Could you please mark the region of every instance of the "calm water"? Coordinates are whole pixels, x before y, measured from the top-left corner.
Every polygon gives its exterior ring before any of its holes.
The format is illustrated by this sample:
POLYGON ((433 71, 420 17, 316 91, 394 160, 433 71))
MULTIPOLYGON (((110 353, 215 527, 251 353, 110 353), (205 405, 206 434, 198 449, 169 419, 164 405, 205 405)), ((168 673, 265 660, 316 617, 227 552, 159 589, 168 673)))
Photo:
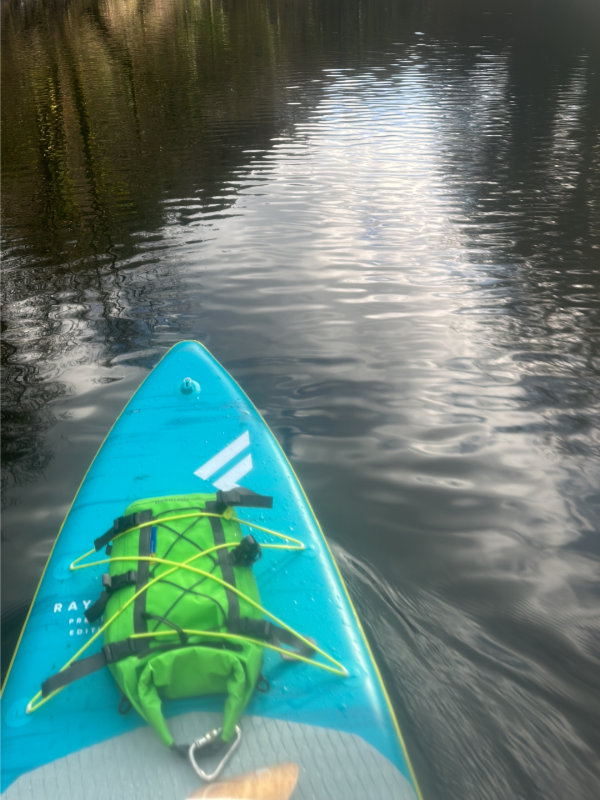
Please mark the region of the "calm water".
POLYGON ((288 453, 328 533, 379 658, 427 799, 590 798, 600 797, 600 535, 600 4, 593 2, 310 0, 71 0, 3 2, 3 568, 3 664, 7 661, 61 519, 102 437, 135 387, 173 342, 192 337, 205 343, 250 393, 288 453))

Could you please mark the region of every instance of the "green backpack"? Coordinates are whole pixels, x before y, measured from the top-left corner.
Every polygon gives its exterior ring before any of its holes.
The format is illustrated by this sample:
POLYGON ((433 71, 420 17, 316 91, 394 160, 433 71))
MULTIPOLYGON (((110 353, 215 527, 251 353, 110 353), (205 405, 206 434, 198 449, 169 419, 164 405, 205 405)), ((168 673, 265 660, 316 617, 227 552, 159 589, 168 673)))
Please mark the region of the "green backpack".
POLYGON ((284 644, 307 658, 314 652, 306 641, 264 619, 252 565, 260 555, 260 547, 251 535, 244 538, 232 508, 236 505, 271 507, 271 499, 243 489, 209 495, 197 494, 153 498, 135 501, 104 535, 95 540, 95 551, 106 546, 110 557, 109 572, 102 577, 103 593, 85 614, 92 623, 104 615, 104 646, 99 653, 74 661, 43 683, 41 695, 45 697, 78 678, 107 665, 125 697, 167 745, 189 755, 192 765, 203 778, 212 779, 195 764, 194 749, 209 743, 237 742, 239 719, 260 678, 264 643, 284 644), (163 715, 162 700, 217 694, 226 694, 222 731, 215 731, 190 745, 176 745, 163 715))

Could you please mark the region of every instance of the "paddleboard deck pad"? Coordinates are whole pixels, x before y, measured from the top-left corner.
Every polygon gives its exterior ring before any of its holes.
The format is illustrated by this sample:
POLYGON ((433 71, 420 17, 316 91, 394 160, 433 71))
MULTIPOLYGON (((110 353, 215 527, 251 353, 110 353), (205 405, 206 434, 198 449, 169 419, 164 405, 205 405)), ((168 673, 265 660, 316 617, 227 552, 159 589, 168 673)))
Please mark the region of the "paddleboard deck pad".
MULTIPOLYGON (((334 673, 265 649, 262 671, 269 690, 255 691, 240 721, 242 738, 223 771, 224 778, 289 761, 298 765, 298 782, 292 798, 339 799, 377 797, 410 800, 421 797, 387 693, 340 574, 309 503, 283 451, 254 406, 234 380, 201 344, 189 341, 174 346, 147 377, 114 424, 82 482, 60 532, 39 585, 6 682, 2 700, 2 798, 98 798, 188 798, 202 783, 186 761, 162 744, 156 733, 135 712, 119 714, 120 692, 108 669, 101 669, 74 682, 29 714, 26 710, 44 680, 61 669, 97 632, 102 620, 89 624, 84 613, 97 597, 103 566, 74 571, 70 567, 133 501, 151 497, 232 491, 238 487, 273 498, 272 508, 240 506, 235 513, 258 541, 274 541, 266 531, 274 530, 305 545, 302 550, 266 549, 253 567, 263 606, 342 665, 346 674, 334 673)), ((164 702, 164 711, 176 741, 192 741, 221 724, 224 698, 214 696, 164 702)), ((93 641, 90 652, 102 649, 102 640, 93 641)))

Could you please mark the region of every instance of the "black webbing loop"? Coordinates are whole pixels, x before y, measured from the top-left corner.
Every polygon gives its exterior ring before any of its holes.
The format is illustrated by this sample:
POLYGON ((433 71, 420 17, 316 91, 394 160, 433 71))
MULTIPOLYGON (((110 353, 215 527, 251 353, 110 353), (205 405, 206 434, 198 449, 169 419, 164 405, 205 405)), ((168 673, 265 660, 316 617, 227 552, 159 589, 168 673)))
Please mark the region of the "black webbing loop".
POLYGON ((100 596, 84 613, 87 620, 92 623, 101 617, 104 612, 108 601, 112 593, 117 590, 126 586, 135 585, 137 580, 137 574, 135 570, 130 570, 126 572, 111 576, 107 573, 102 574, 102 582, 103 590, 100 596))
POLYGON ((88 622, 92 623, 98 620, 103 615, 110 596, 109 591, 103 591, 95 602, 85 610, 84 614, 88 622))
POLYGON ((234 633, 265 641, 266 642, 278 645, 285 645, 293 651, 303 656, 310 657, 315 653, 315 648, 301 640, 297 635, 264 619, 255 619, 243 617, 234 624, 229 624, 229 629, 234 633))
POLYGON ((271 687, 270 683, 264 674, 261 673, 257 681, 256 686, 256 690, 261 693, 268 693, 271 687))
POLYGON ((124 715, 128 714, 132 710, 133 706, 131 702, 127 696, 123 693, 121 693, 121 697, 118 706, 118 710, 119 714, 124 715))
POLYGON ((114 520, 113 526, 101 536, 94 540, 94 548, 96 552, 106 545, 117 535, 130 528, 134 528, 151 521, 153 517, 151 508, 120 517, 114 520))
POLYGON ((108 581, 105 580, 105 576, 103 576, 103 585, 107 587, 109 592, 111 593, 126 586, 134 585, 137 580, 137 574, 135 570, 129 570, 123 573, 116 574, 112 576, 108 576, 108 581))
POLYGON ((232 506, 238 506, 262 508, 272 508, 273 502, 273 498, 269 496, 264 496, 242 487, 238 487, 227 491, 219 490, 217 492, 216 500, 218 513, 222 513, 225 508, 232 506))

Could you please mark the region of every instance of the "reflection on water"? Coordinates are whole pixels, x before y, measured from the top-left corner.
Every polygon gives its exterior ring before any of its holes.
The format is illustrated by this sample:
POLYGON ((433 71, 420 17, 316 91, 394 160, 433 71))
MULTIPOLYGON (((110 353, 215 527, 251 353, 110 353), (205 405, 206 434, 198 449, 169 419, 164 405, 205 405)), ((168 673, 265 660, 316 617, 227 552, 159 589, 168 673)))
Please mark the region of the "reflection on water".
POLYGON ((261 0, 240 4, 216 0, 55 2, 8 2, 3 5, 4 532, 3 544, 6 659, 61 518, 96 447, 130 393, 168 346, 181 338, 200 338, 223 361, 258 404, 292 459, 330 536, 379 655, 426 797, 473 798, 598 796, 598 601, 600 240, 599 57, 593 8, 549 1, 542 19, 526 4, 503 2, 410 3, 386 5, 382 0, 318 0, 306 4, 261 0))

